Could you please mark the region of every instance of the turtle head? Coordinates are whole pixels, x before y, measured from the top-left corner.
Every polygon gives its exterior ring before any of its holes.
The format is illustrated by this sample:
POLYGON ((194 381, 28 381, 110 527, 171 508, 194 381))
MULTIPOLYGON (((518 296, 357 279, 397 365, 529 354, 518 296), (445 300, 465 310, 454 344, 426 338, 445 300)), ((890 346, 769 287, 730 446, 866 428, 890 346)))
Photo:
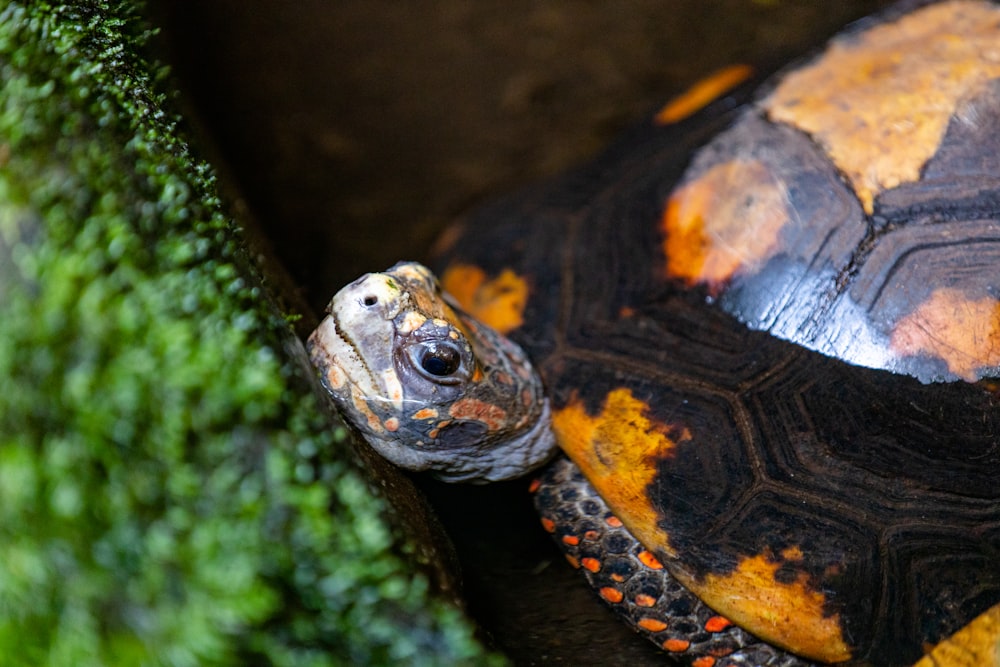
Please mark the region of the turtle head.
POLYGON ((504 336, 462 312, 426 267, 416 263, 400 263, 383 273, 369 273, 340 290, 328 305, 328 314, 306 342, 313 364, 319 369, 322 383, 347 418, 382 456, 407 469, 431 471, 445 480, 484 482, 514 478, 547 461, 556 448, 549 424, 549 406, 540 379, 522 349, 504 336))

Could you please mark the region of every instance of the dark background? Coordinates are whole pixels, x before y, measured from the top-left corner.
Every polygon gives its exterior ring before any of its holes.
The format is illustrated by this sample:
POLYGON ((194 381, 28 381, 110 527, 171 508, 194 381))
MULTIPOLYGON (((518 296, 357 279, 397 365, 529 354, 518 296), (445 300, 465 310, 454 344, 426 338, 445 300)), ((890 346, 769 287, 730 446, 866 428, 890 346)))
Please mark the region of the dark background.
MULTIPOLYGON (((708 73, 732 62, 773 64, 816 47, 842 25, 888 3, 876 0, 839 2, 775 0, 637 0, 626 3, 573 0, 455 0, 396 2, 377 0, 150 0, 150 15, 163 29, 162 46, 185 94, 183 101, 215 162, 220 163, 230 196, 261 229, 306 304, 317 313, 339 286, 368 271, 384 269, 400 259, 424 259, 433 240, 447 222, 485 198, 558 172, 595 154, 622 129, 708 73)), ((488 638, 520 664, 664 664, 662 654, 613 620, 550 544, 533 515, 523 482, 476 488, 453 488, 422 482, 456 544, 465 578, 468 604, 488 638)))

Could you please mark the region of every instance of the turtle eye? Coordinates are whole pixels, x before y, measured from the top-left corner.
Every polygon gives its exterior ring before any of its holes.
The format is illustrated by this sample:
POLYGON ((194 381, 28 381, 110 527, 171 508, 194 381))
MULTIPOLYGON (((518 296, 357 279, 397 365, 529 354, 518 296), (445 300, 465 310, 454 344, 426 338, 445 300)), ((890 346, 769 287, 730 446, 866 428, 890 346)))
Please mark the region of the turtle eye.
POLYGON ((420 367, 429 374, 436 377, 447 377, 452 375, 461 367, 461 356, 458 350, 450 345, 439 343, 428 343, 423 345, 418 355, 420 367))
POLYGON ((408 352, 410 363, 417 371, 427 379, 437 384, 451 385, 463 381, 466 377, 464 358, 461 349, 450 340, 426 340, 411 346, 408 352))

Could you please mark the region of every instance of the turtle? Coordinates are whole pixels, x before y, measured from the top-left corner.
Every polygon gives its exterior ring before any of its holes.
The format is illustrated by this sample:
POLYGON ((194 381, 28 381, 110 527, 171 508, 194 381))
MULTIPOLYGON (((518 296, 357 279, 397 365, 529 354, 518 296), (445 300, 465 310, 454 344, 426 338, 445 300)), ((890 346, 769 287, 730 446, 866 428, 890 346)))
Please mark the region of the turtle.
POLYGON ((379 453, 405 468, 430 471, 444 480, 482 483, 537 474, 531 487, 543 524, 611 609, 685 665, 913 664, 931 646, 979 618, 1000 619, 1000 8, 988 0, 904 2, 849 26, 818 50, 767 76, 735 67, 651 114, 595 160, 560 177, 485 206, 455 223, 435 248, 437 273, 414 261, 363 276, 337 292, 306 344, 321 381, 346 418, 379 453))

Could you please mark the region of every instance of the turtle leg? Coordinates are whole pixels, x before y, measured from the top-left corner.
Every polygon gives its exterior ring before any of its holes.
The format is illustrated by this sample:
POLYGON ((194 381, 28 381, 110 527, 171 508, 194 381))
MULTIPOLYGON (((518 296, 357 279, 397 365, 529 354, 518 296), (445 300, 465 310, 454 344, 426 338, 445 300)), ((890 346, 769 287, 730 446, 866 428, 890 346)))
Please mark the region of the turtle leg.
POLYGON ((543 527, 550 532, 570 563, 583 572, 588 581, 608 607, 635 630, 674 656, 678 663, 699 667, 759 666, 764 667, 805 667, 811 664, 761 641, 716 613, 674 579, 654 555, 645 549, 613 514, 575 464, 565 457, 561 457, 544 469, 532 486, 543 527))

